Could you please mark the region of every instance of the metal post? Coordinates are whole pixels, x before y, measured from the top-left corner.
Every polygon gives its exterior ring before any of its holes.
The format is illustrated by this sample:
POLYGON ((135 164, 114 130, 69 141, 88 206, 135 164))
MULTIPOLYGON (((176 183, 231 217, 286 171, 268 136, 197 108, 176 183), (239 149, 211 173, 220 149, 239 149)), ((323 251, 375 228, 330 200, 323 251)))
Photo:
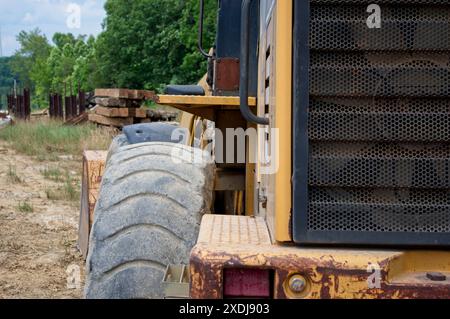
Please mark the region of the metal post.
POLYGON ((24 119, 29 120, 31 117, 31 100, 30 91, 29 89, 25 89, 23 90, 24 100, 24 119))
POLYGON ((58 95, 58 103, 59 117, 60 119, 64 119, 63 103, 63 99, 62 95, 58 95))

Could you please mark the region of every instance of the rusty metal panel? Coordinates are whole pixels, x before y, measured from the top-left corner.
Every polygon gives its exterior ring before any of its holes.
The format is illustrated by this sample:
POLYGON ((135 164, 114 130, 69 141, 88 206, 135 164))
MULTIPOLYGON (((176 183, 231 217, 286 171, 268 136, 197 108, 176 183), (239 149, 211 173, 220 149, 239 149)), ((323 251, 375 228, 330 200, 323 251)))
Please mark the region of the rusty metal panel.
POLYGON ((214 83, 215 87, 215 91, 239 91, 240 75, 240 63, 239 59, 233 58, 222 58, 216 60, 215 65, 215 76, 216 78, 214 83))
POLYGON ((201 239, 192 252, 190 268, 191 280, 191 299, 224 299, 224 288, 223 275, 225 269, 263 269, 275 272, 273 297, 277 299, 417 299, 423 298, 438 299, 450 299, 450 251, 430 251, 374 250, 354 249, 304 248, 272 244, 268 241, 252 241, 243 235, 246 223, 255 223, 251 217, 226 217, 228 221, 219 216, 214 222, 214 217, 209 216, 204 219, 201 229, 201 239), (294 276, 304 278, 303 291, 293 292, 289 283, 294 276), (219 221, 229 224, 241 225, 240 227, 228 228, 217 235, 219 221), (247 222, 242 219, 247 218, 247 222))

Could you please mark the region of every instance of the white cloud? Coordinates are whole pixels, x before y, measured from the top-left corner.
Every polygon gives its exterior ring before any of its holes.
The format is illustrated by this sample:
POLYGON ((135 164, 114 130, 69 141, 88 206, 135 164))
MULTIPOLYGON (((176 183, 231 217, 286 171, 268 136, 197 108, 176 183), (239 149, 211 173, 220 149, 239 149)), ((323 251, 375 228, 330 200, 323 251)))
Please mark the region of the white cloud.
POLYGON ((8 0, 0 0, 0 26, 2 30, 3 42, 3 51, 4 55, 11 55, 18 47, 17 41, 4 40, 14 38, 22 30, 29 31, 35 28, 39 28, 45 33, 50 40, 55 32, 61 32, 65 33, 70 32, 76 34, 90 34, 97 35, 101 30, 101 25, 105 16, 105 12, 103 7, 106 0, 18 0, 14 1, 8 0), (72 2, 81 6, 81 29, 70 29, 67 25, 67 19, 68 17, 67 8, 72 2))
POLYGON ((29 12, 27 12, 22 20, 22 22, 27 23, 25 24, 29 24, 35 22, 34 16, 29 12))

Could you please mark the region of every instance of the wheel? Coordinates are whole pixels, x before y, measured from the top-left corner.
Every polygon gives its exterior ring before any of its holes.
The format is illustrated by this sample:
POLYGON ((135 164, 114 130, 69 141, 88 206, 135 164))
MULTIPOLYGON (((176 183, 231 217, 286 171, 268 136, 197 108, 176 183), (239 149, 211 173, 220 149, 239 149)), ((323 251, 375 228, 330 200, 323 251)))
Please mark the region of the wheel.
POLYGON ((196 242, 202 216, 210 212, 215 167, 209 155, 201 150, 178 144, 154 142, 121 147, 112 154, 107 166, 95 212, 95 219, 90 238, 90 245, 87 263, 87 278, 85 296, 89 299, 143 299, 164 297, 161 283, 167 265, 188 264, 190 252, 196 242), (193 156, 197 161, 189 161, 193 156))
POLYGON ((108 153, 107 162, 115 152, 116 152, 122 147, 129 145, 133 145, 142 143, 157 142, 178 143, 182 143, 182 138, 178 141, 173 141, 172 136, 173 132, 177 129, 177 126, 171 125, 166 123, 162 123, 154 122, 156 123, 139 124, 127 126, 123 129, 124 133, 116 136, 113 140, 108 153))
POLYGON ((128 140, 125 134, 120 134, 113 139, 109 149, 106 162, 108 163, 113 154, 114 154, 119 151, 120 148, 126 146, 130 145, 129 144, 128 140))

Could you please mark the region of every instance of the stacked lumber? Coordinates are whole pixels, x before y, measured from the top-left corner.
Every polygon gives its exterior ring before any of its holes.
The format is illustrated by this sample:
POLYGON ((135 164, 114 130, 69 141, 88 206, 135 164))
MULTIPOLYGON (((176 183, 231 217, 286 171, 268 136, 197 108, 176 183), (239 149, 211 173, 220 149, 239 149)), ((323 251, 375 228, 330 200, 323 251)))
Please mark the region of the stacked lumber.
POLYGON ((147 112, 147 116, 150 121, 151 119, 151 122, 171 122, 176 121, 176 120, 178 116, 178 112, 175 112, 163 110, 148 110, 147 112))
POLYGON ((86 113, 84 113, 76 117, 71 118, 64 123, 64 125, 69 126, 75 126, 80 125, 88 121, 88 114, 86 113))
POLYGON ((92 110, 88 117, 90 122, 100 125, 118 128, 122 128, 125 126, 146 122, 148 118, 147 110, 142 107, 144 101, 154 98, 154 92, 150 91, 140 90, 116 89, 97 89, 95 92, 95 99, 96 105, 92 110))

